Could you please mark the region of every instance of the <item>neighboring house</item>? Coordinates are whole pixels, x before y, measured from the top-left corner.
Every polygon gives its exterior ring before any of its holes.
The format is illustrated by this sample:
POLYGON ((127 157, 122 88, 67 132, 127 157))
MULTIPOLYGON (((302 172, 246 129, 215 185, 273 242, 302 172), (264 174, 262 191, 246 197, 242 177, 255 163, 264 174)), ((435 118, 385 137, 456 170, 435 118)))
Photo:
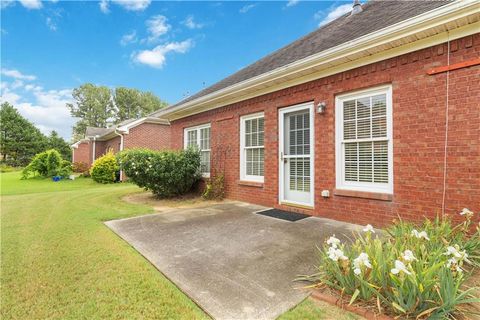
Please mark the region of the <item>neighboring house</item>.
POLYGON ((458 211, 465 207, 480 213, 480 2, 467 0, 453 2, 431 1, 370 1, 362 6, 356 5, 353 14, 347 14, 177 104, 150 115, 170 120, 173 149, 197 145, 202 153, 202 170, 206 176, 225 173, 226 197, 334 219, 360 223, 387 224, 399 216, 412 221, 458 211))
POLYGON ((90 165, 99 157, 106 153, 110 150, 116 153, 124 149, 135 148, 147 148, 155 150, 162 150, 170 148, 170 129, 168 121, 162 119, 149 117, 137 119, 132 119, 124 121, 115 126, 108 128, 87 127, 85 138, 72 145, 72 156, 73 162, 83 162, 90 165))

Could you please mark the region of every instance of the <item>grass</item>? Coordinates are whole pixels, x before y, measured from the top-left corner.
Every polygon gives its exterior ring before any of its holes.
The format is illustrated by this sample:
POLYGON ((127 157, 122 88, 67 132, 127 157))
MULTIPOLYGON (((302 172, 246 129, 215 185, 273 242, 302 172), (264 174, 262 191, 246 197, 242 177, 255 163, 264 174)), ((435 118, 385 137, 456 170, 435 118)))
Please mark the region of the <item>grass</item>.
MULTIPOLYGON (((0 319, 157 319, 161 318, 176 319, 201 319, 209 317, 172 283, 159 272, 137 252, 103 225, 103 221, 154 212, 151 206, 122 202, 122 196, 140 191, 136 186, 129 184, 101 185, 84 178, 73 181, 54 182, 40 179, 20 180, 20 172, 1 173, 1 266, 0 319)), ((341 316, 337 308, 324 306, 320 307, 307 300, 283 316, 282 319, 328 319, 330 312, 337 312, 337 320, 353 318, 341 316)))

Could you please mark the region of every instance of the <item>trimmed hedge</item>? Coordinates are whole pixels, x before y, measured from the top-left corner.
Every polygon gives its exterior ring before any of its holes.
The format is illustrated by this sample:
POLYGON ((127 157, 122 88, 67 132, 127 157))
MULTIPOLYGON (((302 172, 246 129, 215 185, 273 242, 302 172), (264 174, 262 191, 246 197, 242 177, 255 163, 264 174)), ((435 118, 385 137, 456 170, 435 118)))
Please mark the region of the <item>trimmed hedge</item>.
POLYGON ((117 155, 117 159, 129 180, 159 197, 171 197, 184 194, 191 190, 192 186, 200 177, 200 153, 196 150, 192 149, 177 151, 155 151, 147 149, 133 149, 123 151, 117 155))
POLYGON ((112 183, 116 181, 116 175, 119 170, 119 166, 117 162, 116 158, 112 151, 108 153, 99 158, 95 160, 90 170, 90 174, 93 180, 99 183, 112 183))

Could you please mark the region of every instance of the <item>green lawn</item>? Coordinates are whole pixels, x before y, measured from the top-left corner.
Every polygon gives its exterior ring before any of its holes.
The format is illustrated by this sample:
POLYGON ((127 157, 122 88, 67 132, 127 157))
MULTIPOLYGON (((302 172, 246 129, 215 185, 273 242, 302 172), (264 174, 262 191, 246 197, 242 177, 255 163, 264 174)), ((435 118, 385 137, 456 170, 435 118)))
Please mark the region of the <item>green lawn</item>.
MULTIPOLYGON (((130 184, 100 185, 88 179, 80 179, 55 183, 48 180, 21 180, 18 172, 1 174, 1 315, 1 319, 157 319, 161 318, 178 319, 190 319, 207 318, 206 314, 132 248, 105 227, 102 221, 153 212, 151 207, 125 203, 119 199, 126 194, 140 191, 137 187, 130 184)), ((338 309, 328 307, 320 308, 308 300, 283 316, 284 319, 330 319, 333 312, 337 313, 338 309)), ((349 316, 335 316, 338 319, 353 319, 349 316)))

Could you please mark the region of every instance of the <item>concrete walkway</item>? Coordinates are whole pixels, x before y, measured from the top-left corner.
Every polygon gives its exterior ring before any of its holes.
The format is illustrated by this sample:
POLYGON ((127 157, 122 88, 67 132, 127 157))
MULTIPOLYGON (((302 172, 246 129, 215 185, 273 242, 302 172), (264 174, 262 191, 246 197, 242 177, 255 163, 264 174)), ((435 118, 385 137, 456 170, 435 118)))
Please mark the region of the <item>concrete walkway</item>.
POLYGON ((359 226, 318 218, 311 217, 295 222, 290 222, 252 213, 266 208, 239 202, 230 201, 204 208, 176 209, 168 212, 120 220, 109 221, 105 224, 134 247, 201 307, 215 319, 274 319, 300 302, 308 295, 308 291, 301 289, 302 284, 291 281, 298 275, 314 273, 317 256, 315 245, 321 245, 325 239, 335 233, 339 238, 343 234, 350 236, 353 230, 358 230, 359 226))

